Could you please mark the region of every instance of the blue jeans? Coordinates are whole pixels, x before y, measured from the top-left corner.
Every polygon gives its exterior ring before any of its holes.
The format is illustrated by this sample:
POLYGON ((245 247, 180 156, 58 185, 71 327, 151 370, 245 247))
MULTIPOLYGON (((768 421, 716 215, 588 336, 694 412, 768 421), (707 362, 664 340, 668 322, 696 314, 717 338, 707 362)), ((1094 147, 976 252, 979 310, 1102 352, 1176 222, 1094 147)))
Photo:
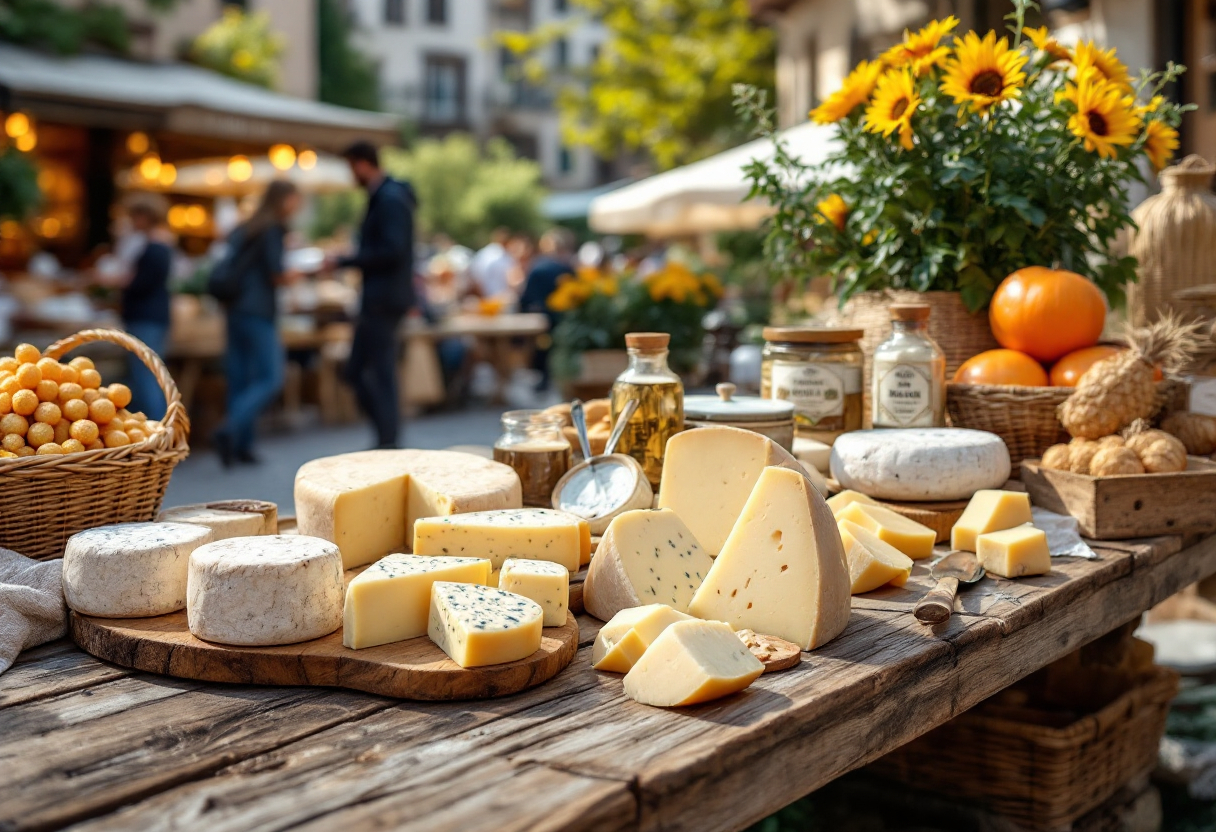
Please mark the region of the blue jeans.
POLYGON ((230 439, 232 450, 238 454, 247 454, 252 450, 257 420, 263 410, 273 402, 283 387, 285 368, 285 355, 273 320, 257 316, 231 312, 227 319, 227 343, 226 370, 228 390, 228 409, 226 421, 219 431, 230 439))
MULTIPOLYGON (((132 354, 128 354, 128 379, 132 394, 132 402, 127 409, 133 412, 142 412, 150 419, 160 420, 165 416, 166 404, 164 395, 155 377, 139 358, 132 354)), ((143 321, 125 321, 124 326, 127 333, 143 342, 163 359, 165 354, 170 326, 159 322, 143 321)))

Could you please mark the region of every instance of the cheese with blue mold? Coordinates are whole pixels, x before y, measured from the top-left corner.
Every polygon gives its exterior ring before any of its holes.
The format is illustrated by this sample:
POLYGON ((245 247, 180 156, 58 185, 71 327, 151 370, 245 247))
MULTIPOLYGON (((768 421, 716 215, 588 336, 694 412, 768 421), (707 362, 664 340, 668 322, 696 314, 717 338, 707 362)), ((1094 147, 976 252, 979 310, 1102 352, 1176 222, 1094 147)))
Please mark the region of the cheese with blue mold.
POLYGON ((530 599, 497 589, 478 585, 437 581, 432 587, 428 635, 454 662, 464 668, 500 664, 525 659, 540 649, 544 614, 540 605, 530 599))

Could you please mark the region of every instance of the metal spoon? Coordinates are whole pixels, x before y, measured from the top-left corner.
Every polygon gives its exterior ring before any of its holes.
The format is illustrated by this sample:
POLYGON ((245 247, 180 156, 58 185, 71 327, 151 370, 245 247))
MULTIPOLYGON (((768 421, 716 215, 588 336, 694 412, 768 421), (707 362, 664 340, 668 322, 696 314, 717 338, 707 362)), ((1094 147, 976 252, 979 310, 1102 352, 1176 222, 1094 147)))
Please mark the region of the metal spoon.
POLYGON ((621 436, 630 419, 638 407, 638 401, 635 399, 631 399, 626 402, 622 411, 613 427, 604 449, 604 455, 612 455, 621 436))
POLYGON ((985 576, 985 571, 974 552, 957 551, 947 555, 933 565, 930 574, 938 583, 914 608, 914 616, 923 623, 932 624, 940 624, 948 621, 953 612, 955 597, 961 586, 969 586, 975 584, 985 576))
POLYGON ((590 459, 592 456, 588 436, 588 432, 583 404, 581 400, 575 399, 571 404, 571 417, 579 439, 581 451, 584 459, 590 459))

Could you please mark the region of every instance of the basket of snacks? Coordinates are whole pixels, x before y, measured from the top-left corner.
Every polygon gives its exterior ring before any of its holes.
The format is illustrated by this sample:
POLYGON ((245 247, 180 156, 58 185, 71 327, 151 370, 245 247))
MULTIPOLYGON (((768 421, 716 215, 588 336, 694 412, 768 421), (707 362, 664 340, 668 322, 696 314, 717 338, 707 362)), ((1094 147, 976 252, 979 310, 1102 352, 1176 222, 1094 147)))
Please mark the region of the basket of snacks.
POLYGON ((947 410, 952 426, 986 431, 1000 435, 1008 448, 1014 472, 1018 471, 1021 460, 1040 457, 1050 447, 1068 438, 1057 416, 1057 409, 1073 391, 1072 387, 950 383, 947 387, 947 410))
POLYGON ((0 545, 32 558, 47 559, 61 556, 67 538, 78 531, 107 524, 153 520, 158 512, 174 466, 188 455, 189 423, 176 386, 160 358, 144 344, 126 333, 113 330, 86 330, 54 343, 43 354, 30 345, 20 345, 13 357, 0 359, 0 503, 16 510, 0 511, 0 545), (105 386, 89 358, 80 357, 62 365, 58 360, 77 347, 94 342, 110 342, 135 354, 153 373, 166 397, 167 407, 164 419, 158 422, 126 409, 131 402, 131 391, 121 383, 105 386))

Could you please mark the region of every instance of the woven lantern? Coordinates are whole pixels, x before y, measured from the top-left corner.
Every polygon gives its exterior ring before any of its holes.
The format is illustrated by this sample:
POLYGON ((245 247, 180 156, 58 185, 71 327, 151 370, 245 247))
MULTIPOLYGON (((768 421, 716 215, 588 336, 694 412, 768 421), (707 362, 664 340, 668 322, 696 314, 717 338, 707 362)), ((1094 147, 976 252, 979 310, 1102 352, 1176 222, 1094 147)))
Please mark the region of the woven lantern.
POLYGON ((1196 286, 1216 282, 1216 198, 1210 190, 1216 167, 1197 155, 1190 155, 1177 165, 1166 168, 1160 175, 1162 192, 1147 199, 1131 213, 1138 228, 1133 230, 1130 242, 1130 252, 1138 261, 1138 283, 1129 286, 1128 300, 1131 322, 1138 326, 1156 321, 1161 314, 1177 308, 1176 292, 1196 286))

